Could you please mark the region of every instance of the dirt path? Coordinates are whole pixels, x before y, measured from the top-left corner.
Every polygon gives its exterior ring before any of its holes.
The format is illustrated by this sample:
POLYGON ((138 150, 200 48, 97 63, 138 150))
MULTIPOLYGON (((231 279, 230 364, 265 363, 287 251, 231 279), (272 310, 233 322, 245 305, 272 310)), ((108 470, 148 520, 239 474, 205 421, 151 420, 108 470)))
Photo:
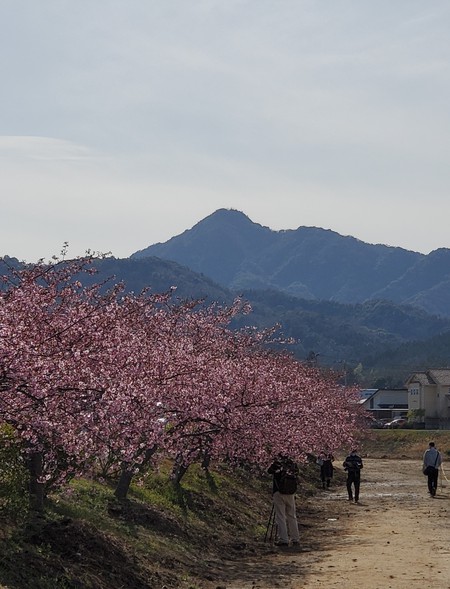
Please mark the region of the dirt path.
POLYGON ((216 586, 228 589, 274 589, 280 587, 287 589, 390 589, 427 589, 450 589, 450 483, 441 477, 436 498, 430 498, 427 491, 426 479, 421 473, 421 463, 414 460, 397 460, 365 459, 362 478, 360 505, 347 503, 345 487, 325 492, 310 502, 303 518, 301 504, 298 510, 303 538, 300 548, 277 549, 262 562, 241 563, 240 569, 216 586))

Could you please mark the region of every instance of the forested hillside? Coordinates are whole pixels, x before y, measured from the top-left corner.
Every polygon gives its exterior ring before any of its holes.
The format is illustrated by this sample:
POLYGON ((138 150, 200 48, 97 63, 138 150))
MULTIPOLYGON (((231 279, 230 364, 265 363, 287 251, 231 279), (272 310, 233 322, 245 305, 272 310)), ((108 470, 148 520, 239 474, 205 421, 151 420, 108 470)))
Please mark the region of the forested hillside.
MULTIPOLYGON (((377 383, 400 386, 411 371, 423 368, 447 366, 450 357, 441 343, 450 337, 450 318, 432 315, 413 305, 399 304, 385 300, 370 300, 363 303, 345 304, 332 301, 304 299, 275 290, 252 289, 239 292, 243 299, 251 303, 252 313, 234 321, 235 326, 253 325, 260 328, 279 325, 279 333, 287 338, 293 338, 296 342, 287 346, 297 358, 305 360, 313 351, 322 366, 347 371, 347 382, 355 381, 367 386, 377 383)), ((139 259, 123 259, 107 258, 95 262, 99 272, 92 280, 106 279, 115 275, 115 281, 123 281, 127 291, 139 292, 149 286, 152 293, 165 292, 176 285, 172 299, 205 299, 206 303, 216 302, 230 304, 237 293, 216 284, 209 278, 177 263, 155 257, 139 259)))
MULTIPOLYGON (((107 284, 124 282, 126 292, 138 293, 147 288, 152 294, 167 292, 176 287, 172 292, 171 301, 204 299, 205 303, 231 304, 237 295, 250 302, 253 312, 235 322, 235 326, 252 325, 259 327, 279 326, 279 334, 296 340, 286 347, 298 358, 304 361, 313 353, 319 365, 345 371, 348 383, 354 381, 369 387, 375 383, 402 384, 410 371, 433 367, 446 367, 449 363, 446 343, 450 326, 450 319, 444 316, 433 315, 412 304, 400 304, 387 300, 370 299, 362 303, 347 303, 298 297, 279 290, 263 288, 234 291, 219 285, 209 278, 175 262, 152 256, 142 258, 120 259, 109 257, 94 260, 97 274, 83 276, 84 284, 105 280, 107 284)), ((22 265, 15 259, 7 258, 3 264, 3 272, 9 266, 17 268, 22 265)))
POLYGON ((319 365, 346 372, 347 382, 357 382, 368 387, 375 386, 401 386, 411 371, 420 369, 448 366, 450 355, 450 319, 431 316, 417 308, 406 305, 397 305, 388 301, 369 301, 363 304, 344 305, 327 301, 310 301, 288 296, 276 291, 248 291, 243 294, 251 303, 253 312, 246 320, 260 327, 279 323, 281 333, 287 338, 294 338, 295 342, 288 346, 298 357, 306 359, 313 353, 315 360, 319 365))

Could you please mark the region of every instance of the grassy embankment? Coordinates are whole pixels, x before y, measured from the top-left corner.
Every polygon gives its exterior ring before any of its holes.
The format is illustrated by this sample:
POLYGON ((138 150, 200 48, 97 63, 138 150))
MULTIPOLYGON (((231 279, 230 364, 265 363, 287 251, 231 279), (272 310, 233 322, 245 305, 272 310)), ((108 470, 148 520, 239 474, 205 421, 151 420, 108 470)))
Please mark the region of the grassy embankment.
POLYGON ((442 453, 444 460, 450 460, 450 430, 420 430, 400 429, 379 429, 368 430, 367 434, 363 437, 360 448, 363 455, 374 458, 398 458, 421 459, 430 441, 434 441, 437 447, 442 453))
MULTIPOLYGON (((169 465, 159 471, 150 474, 140 486, 133 487, 129 500, 121 504, 115 501, 112 487, 91 481, 73 481, 70 490, 51 496, 45 517, 31 519, 25 508, 25 497, 19 491, 21 480, 20 473, 13 473, 0 469, 0 489, 8 491, 0 494, 0 589, 151 589, 173 588, 194 589, 216 587, 223 576, 223 561, 238 567, 240 559, 263 558, 272 548, 264 539, 271 507, 270 477, 250 477, 245 470, 234 472, 221 464, 209 474, 194 465, 189 469, 180 488, 175 488, 169 480, 169 465)), ((361 454, 372 457, 420 458, 429 441, 434 440, 446 459, 450 459, 450 433, 408 430, 370 430, 361 442, 361 454)), ((318 474, 316 465, 310 464, 303 469, 299 500, 300 509, 305 509, 302 497, 313 495, 318 488, 318 474)), ((343 483, 344 477, 338 459, 335 485, 343 483)))

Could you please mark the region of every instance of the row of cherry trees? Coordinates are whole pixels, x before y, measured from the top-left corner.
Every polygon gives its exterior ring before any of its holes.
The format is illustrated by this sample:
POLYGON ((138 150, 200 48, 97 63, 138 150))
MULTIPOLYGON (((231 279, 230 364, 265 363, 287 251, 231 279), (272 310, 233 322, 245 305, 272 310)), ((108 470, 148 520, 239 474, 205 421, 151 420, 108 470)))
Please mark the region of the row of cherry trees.
POLYGON ((234 315, 249 311, 239 299, 231 307, 206 306, 200 301, 176 301, 172 292, 127 294, 122 283, 91 284, 94 258, 89 256, 77 260, 35 264, 18 270, 3 261, 5 268, 0 296, 0 422, 11 424, 21 441, 30 468, 31 494, 38 507, 51 486, 91 472, 119 473, 116 496, 125 497, 133 476, 162 457, 172 457, 179 478, 191 462, 199 460, 245 461, 263 467, 274 454, 282 452, 300 459, 326 445, 333 448, 350 441, 360 418, 353 392, 339 386, 335 379, 295 360, 288 352, 273 352, 267 344, 273 333, 229 328, 234 315))

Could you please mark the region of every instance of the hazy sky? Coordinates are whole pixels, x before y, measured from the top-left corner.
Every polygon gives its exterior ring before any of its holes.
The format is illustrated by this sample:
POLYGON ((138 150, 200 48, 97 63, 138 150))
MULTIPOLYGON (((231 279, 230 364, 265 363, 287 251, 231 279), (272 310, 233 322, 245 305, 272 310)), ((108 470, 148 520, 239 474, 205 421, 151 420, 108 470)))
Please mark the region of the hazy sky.
POLYGON ((0 178, 2 222, 0 237, 0 253, 31 261, 58 254, 66 240, 72 257, 91 249, 126 258, 137 250, 179 234, 219 208, 237 208, 258 223, 276 230, 310 226, 322 227, 372 243, 384 243, 426 253, 439 247, 450 247, 450 1, 441 0, 0 0, 0 178))

